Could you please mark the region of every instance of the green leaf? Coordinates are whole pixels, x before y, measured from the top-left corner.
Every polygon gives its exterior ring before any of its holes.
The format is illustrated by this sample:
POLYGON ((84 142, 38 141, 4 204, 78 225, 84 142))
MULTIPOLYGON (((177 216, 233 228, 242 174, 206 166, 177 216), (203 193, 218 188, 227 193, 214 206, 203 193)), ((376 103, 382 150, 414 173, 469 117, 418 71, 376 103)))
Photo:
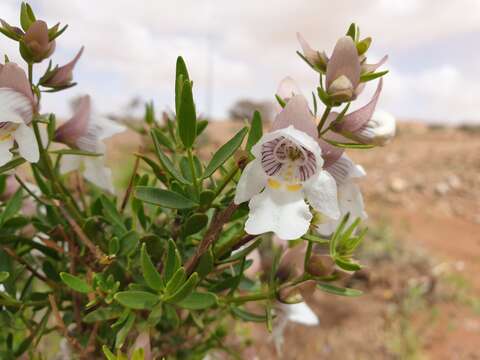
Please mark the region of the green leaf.
POLYGON ((146 249, 146 244, 144 243, 141 250, 141 266, 144 278, 147 284, 151 289, 159 291, 159 290, 163 289, 163 283, 161 277, 159 273, 155 267, 146 249))
POLYGON ((165 180, 165 175, 162 171, 160 167, 155 161, 144 155, 138 153, 134 155, 138 157, 141 159, 150 166, 150 167, 155 175, 159 180, 163 182, 164 178, 165 180))
POLYGON ((174 293, 172 295, 165 298, 165 302, 176 303, 181 301, 187 297, 193 290, 197 284, 198 282, 198 275, 197 273, 193 273, 188 279, 188 280, 184 282, 182 286, 174 293))
POLYGON ((207 275, 213 270, 214 266, 214 256, 211 248, 209 248, 201 257, 196 268, 196 270, 200 277, 203 278, 207 275))
POLYGON ((247 247, 234 253, 233 255, 225 259, 218 261, 218 264, 224 264, 236 261, 241 259, 246 256, 250 253, 261 244, 263 238, 259 238, 247 247))
MULTIPOLYGON (((277 94, 275 94, 275 97, 279 105, 283 108, 286 106, 286 102, 277 94)), ((304 56, 302 55, 301 55, 302 57, 304 56)), ((310 63, 309 65, 311 66, 310 63)))
POLYGON ((183 86, 185 81, 190 81, 189 76, 187 68, 184 60, 180 55, 176 61, 175 96, 175 100, 176 112, 178 115, 179 111, 181 102, 183 86))
POLYGON ((175 146, 172 142, 160 129, 154 128, 151 131, 152 137, 154 137, 157 144, 160 144, 172 151, 175 151, 175 146))
POLYGON ((347 260, 340 258, 336 257, 335 262, 338 266, 344 270, 349 271, 357 271, 361 269, 361 266, 357 264, 347 260))
POLYGON ((124 343, 126 338, 130 332, 131 329, 135 321, 136 317, 134 313, 130 313, 127 319, 122 327, 117 333, 116 337, 115 346, 118 349, 122 347, 124 343))
POLYGON ((133 230, 126 233, 121 237, 120 236, 119 243, 120 247, 119 252, 120 255, 127 255, 131 253, 136 247, 139 242, 139 234, 135 231, 133 230))
POLYGON ((207 292, 203 293, 197 292, 192 292, 191 294, 181 301, 176 304, 180 307, 191 310, 199 310, 208 308, 213 306, 217 304, 217 297, 215 294, 207 292))
POLYGON ((183 232, 182 233, 183 237, 185 237, 199 232, 200 231, 207 225, 208 221, 208 216, 205 214, 198 213, 191 215, 187 220, 183 228, 183 232))
POLYGON ((135 197, 140 200, 151 204, 163 207, 175 209, 189 209, 198 206, 198 204, 187 198, 175 192, 167 190, 144 186, 138 186, 135 190, 135 197))
POLYGON ((364 74, 360 76, 360 82, 367 82, 376 79, 385 75, 390 71, 386 70, 384 71, 376 72, 364 74))
POLYGON ((266 314, 259 315, 257 314, 252 313, 238 307, 232 306, 231 309, 232 313, 237 317, 245 321, 252 322, 260 322, 262 323, 267 321, 267 317, 266 314))
POLYGON ((139 310, 146 309, 152 309, 159 301, 159 297, 156 295, 149 292, 141 291, 124 291, 122 292, 118 292, 114 297, 117 302, 126 307, 139 310))
POLYGON ((107 321, 118 318, 123 314, 123 308, 119 308, 117 304, 116 307, 111 306, 109 307, 101 307, 87 314, 83 318, 83 322, 88 323, 94 323, 98 321, 103 321, 101 322, 107 321))
POLYGON ((155 110, 154 106, 153 101, 149 103, 146 103, 145 106, 145 113, 144 118, 145 122, 149 125, 153 125, 155 122, 155 110))
POLYGON ((4 224, 5 222, 13 216, 21 209, 23 200, 23 191, 20 187, 8 202, 4 209, 2 214, 0 214, 0 224, 4 224))
POLYGON ((202 134, 204 130, 205 130, 208 125, 208 120, 201 120, 197 122, 197 137, 201 134, 202 134))
POLYGON ((207 166, 203 175, 203 178, 207 178, 210 176, 231 157, 232 157, 237 149, 241 146, 242 142, 248 131, 248 127, 244 127, 231 139, 225 144, 215 153, 207 166))
POLYGON ((161 319, 163 312, 163 307, 162 303, 160 303, 155 306, 154 306, 149 315, 147 319, 147 325, 151 327, 155 327, 161 319))
POLYGON ((376 146, 374 145, 369 144, 353 143, 349 143, 339 142, 322 138, 324 140, 334 146, 342 148, 355 149, 370 149, 376 146))
POLYGON ((166 285, 165 292, 167 296, 171 295, 175 292, 176 292, 179 287, 186 281, 186 272, 184 268, 180 267, 172 276, 170 280, 168 281, 166 285))
POLYGON ((111 352, 107 346, 108 345, 103 345, 102 348, 102 350, 107 359, 108 360, 117 360, 117 357, 111 352))
POLYGON ((176 271, 177 271, 181 264, 181 258, 175 243, 171 238, 168 242, 168 246, 166 259, 165 263, 164 276, 165 282, 168 282, 176 271))
POLYGON ((350 36, 355 42, 357 30, 357 27, 355 23, 351 23, 346 34, 348 36, 350 36))
POLYGON ((318 95, 320 99, 324 104, 328 106, 332 106, 332 102, 329 95, 322 87, 318 87, 317 90, 318 95))
POLYGON ((4 271, 0 271, 0 283, 2 283, 6 281, 10 276, 9 272, 4 271))
POLYGON ((104 155, 100 153, 95 153, 87 151, 76 149, 58 149, 60 150, 55 150, 49 151, 49 153, 61 155, 74 155, 79 156, 98 157, 104 155))
POLYGON ((89 284, 83 280, 78 277, 75 276, 61 271, 60 276, 62 280, 66 285, 72 289, 77 292, 84 293, 89 293, 93 291, 93 290, 89 284))
POLYGON ((326 245, 330 243, 330 240, 322 238, 319 237, 311 234, 306 234, 302 236, 302 239, 318 244, 322 245, 326 245))
POLYGON ((186 80, 183 85, 181 97, 181 102, 178 110, 177 117, 179 135, 185 148, 190 148, 193 146, 196 136, 196 113, 192 90, 192 85, 190 81, 186 80))
POLYGON ((372 41, 372 39, 371 37, 367 37, 361 41, 356 43, 356 46, 359 57, 365 53, 366 53, 370 46, 372 41))
POLYGON ((121 216, 116 207, 114 202, 113 202, 105 196, 103 194, 100 198, 103 208, 103 213, 109 222, 115 225, 119 228, 124 232, 128 231, 127 230, 121 216))
POLYGON ((317 284, 317 287, 322 291, 336 295, 344 296, 349 297, 354 297, 359 296, 363 294, 363 292, 359 290, 348 288, 344 288, 338 287, 328 284, 317 284))
POLYGON ((215 197, 215 192, 211 190, 208 189, 203 191, 200 194, 200 205, 202 205, 202 206, 211 204, 215 197))
POLYGON ((26 32, 35 21, 35 16, 34 18, 33 12, 29 11, 29 5, 24 2, 21 5, 20 19, 20 23, 23 30, 26 32))
POLYGON ((247 140, 246 147, 246 151, 250 151, 253 146, 259 141, 263 134, 263 130, 261 114, 257 111, 255 111, 253 117, 251 124, 250 129, 247 140))

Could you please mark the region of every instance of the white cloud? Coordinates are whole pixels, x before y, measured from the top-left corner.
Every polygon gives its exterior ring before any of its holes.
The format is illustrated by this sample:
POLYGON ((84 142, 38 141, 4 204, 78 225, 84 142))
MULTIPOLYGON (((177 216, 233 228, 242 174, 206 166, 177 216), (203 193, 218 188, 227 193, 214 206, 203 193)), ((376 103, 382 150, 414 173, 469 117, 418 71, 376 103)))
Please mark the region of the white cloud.
MULTIPOLYGON (((393 57, 390 66, 392 71, 387 79, 383 104, 402 116, 454 121, 474 119, 480 108, 473 100, 475 82, 480 82, 480 72, 473 73, 467 69, 464 59, 470 56, 467 42, 463 52, 442 62, 434 55, 418 69, 415 58, 424 46, 460 38, 465 34, 480 32, 480 2, 476 0, 458 2, 438 0, 374 0, 366 2, 351 0, 340 0, 335 2, 300 0, 293 2, 289 0, 246 0, 239 2, 216 0, 178 0, 174 1, 118 0, 87 1, 81 0, 30 0, 34 8, 52 24, 57 21, 70 24, 68 31, 60 40, 55 58, 60 63, 67 61, 81 45, 86 45, 86 51, 76 72, 80 85, 66 94, 70 96, 88 91, 93 95, 101 110, 108 111, 119 108, 131 97, 139 95, 154 100, 161 106, 172 105, 175 60, 177 55, 182 54, 187 61, 195 86, 200 111, 207 111, 211 91, 214 95, 213 114, 221 117, 234 100, 240 97, 252 97, 258 99, 271 99, 279 80, 287 75, 297 78, 306 90, 313 88, 316 77, 294 54, 298 47, 295 37, 296 31, 301 31, 314 46, 331 51, 336 38, 344 32, 351 21, 357 22, 365 35, 372 35, 374 39, 373 51, 378 55, 389 52, 413 59, 407 63, 398 63, 393 57), (461 88, 461 95, 449 93, 461 88), (213 64, 213 76, 209 78, 209 70, 213 64)), ((20 0, 1 0, 0 13, 7 21, 16 22, 20 0)), ((45 107, 65 112, 67 108, 57 97, 47 96, 45 107)), ((2 40, 0 46, 10 53, 15 50, 10 42, 2 40)))

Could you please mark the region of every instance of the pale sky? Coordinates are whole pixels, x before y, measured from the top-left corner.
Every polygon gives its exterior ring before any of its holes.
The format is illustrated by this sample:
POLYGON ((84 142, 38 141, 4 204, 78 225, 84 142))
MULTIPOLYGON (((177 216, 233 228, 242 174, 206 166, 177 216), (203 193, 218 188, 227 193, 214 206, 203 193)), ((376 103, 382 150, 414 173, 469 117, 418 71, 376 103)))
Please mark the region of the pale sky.
MULTIPOLYGON (((79 94, 91 93, 98 111, 120 113, 131 98, 139 96, 146 100, 153 99, 159 109, 172 107, 174 95, 174 71, 177 54, 184 57, 190 70, 199 112, 210 113, 217 118, 225 117, 230 106, 238 99, 272 100, 279 81, 286 76, 295 78, 306 93, 314 88, 317 77, 294 53, 299 49, 295 34, 299 30, 314 48, 324 49, 330 54, 337 38, 344 34, 350 22, 357 22, 364 36, 372 36, 374 41, 369 53, 371 59, 378 59, 385 54, 391 55, 386 67, 391 72, 386 77, 380 107, 401 118, 455 123, 466 122, 480 122, 480 101, 478 93, 480 81, 480 0, 338 0, 334 1, 318 0, 245 0, 239 1, 217 0, 135 0, 31 0, 38 17, 52 25, 58 21, 71 26, 59 40, 53 60, 61 64, 71 59, 83 44, 86 49, 75 74, 78 86, 60 95, 46 96, 43 111, 57 111, 63 116, 68 115, 68 99, 79 94)), ((17 24, 20 0, 0 0, 0 17, 12 24, 17 24)), ((3 52, 16 60, 13 40, 1 39, 0 45, 3 52)), ((356 103, 366 102, 368 93, 356 103)))

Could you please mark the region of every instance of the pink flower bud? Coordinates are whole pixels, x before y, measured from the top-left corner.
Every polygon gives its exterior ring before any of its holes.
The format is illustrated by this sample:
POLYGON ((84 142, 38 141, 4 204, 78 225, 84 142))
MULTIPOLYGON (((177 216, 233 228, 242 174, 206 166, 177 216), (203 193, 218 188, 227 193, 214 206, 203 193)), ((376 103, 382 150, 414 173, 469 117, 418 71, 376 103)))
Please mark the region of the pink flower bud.
POLYGON ((22 55, 27 61, 40 62, 47 58, 51 56, 55 49, 55 41, 50 41, 48 32, 49 32, 47 24, 44 21, 38 20, 31 25, 23 37, 22 43, 25 47, 26 53, 24 51, 22 55))
POLYGON ((83 46, 73 60, 66 64, 60 67, 54 69, 49 73, 48 73, 46 77, 41 83, 43 86, 56 88, 68 86, 71 84, 73 77, 73 71, 78 61, 82 55, 84 50, 83 46))

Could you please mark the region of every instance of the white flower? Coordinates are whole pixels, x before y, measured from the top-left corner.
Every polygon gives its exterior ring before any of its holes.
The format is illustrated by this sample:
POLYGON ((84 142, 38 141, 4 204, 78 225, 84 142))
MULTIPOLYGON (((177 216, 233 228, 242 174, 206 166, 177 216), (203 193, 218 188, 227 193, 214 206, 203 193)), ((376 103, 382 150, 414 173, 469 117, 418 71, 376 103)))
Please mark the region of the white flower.
POLYGON ((320 324, 318 317, 308 305, 304 302, 293 304, 288 304, 278 303, 276 307, 278 314, 272 330, 272 338, 276 348, 277 353, 281 355, 284 341, 284 332, 289 322, 292 322, 307 326, 316 326, 320 324))
POLYGON ((18 146, 19 154, 25 159, 30 162, 37 162, 39 159, 39 151, 33 130, 28 126, 31 122, 33 118, 35 103, 34 98, 24 71, 14 63, 8 63, 4 65, 0 65, 0 166, 4 165, 12 159, 13 155, 10 151, 16 142, 18 146))
MULTIPOLYGON (((125 127, 105 118, 92 115, 90 96, 85 96, 80 101, 75 114, 70 120, 58 128, 55 134, 55 140, 76 148, 94 153, 104 154, 106 150, 106 146, 103 141, 108 138, 125 130, 125 127)), ((105 160, 104 156, 89 156, 63 155, 60 170, 64 174, 76 170, 83 170, 83 174, 86 179, 101 188, 114 193, 112 178, 111 170, 105 166, 105 160)))
POLYGON ((387 144, 394 137, 396 130, 396 121, 393 115, 385 111, 381 110, 376 110, 373 114, 369 121, 363 126, 355 133, 355 137, 361 141, 362 143, 371 144, 382 146, 387 144))
POLYGON ((336 183, 333 177, 326 171, 322 169, 323 163, 320 146, 315 139, 316 133, 316 128, 306 100, 303 96, 297 95, 292 97, 274 122, 272 131, 262 137, 252 150, 255 159, 246 166, 239 181, 234 202, 238 204, 249 200, 250 213, 245 226, 246 232, 250 234, 260 234, 271 231, 284 240, 297 239, 307 232, 312 216, 305 198, 315 210, 331 218, 336 219, 340 216, 338 207, 336 183))
POLYGON ((362 166, 354 164, 347 155, 343 154, 342 157, 326 169, 335 179, 337 183, 338 195, 338 201, 341 217, 340 219, 334 219, 323 216, 319 218, 319 223, 316 223, 316 230, 321 234, 328 235, 334 232, 344 216, 349 213, 350 215, 347 225, 348 226, 358 218, 363 220, 367 218, 364 206, 363 198, 359 187, 356 183, 356 180, 365 176, 366 174, 362 166))

